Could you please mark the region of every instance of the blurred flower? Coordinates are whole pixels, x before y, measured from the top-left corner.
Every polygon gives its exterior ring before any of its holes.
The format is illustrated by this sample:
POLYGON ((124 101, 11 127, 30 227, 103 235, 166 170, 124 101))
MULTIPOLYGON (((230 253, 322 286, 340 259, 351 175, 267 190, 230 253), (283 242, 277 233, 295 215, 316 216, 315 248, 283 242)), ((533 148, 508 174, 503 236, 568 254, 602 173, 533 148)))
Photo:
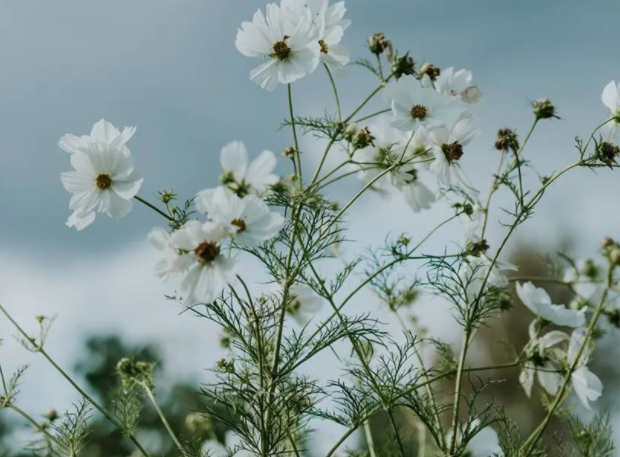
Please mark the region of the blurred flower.
POLYGON ((420 126, 431 127, 445 124, 455 119, 464 109, 464 103, 457 98, 440 94, 436 90, 422 87, 419 81, 413 75, 407 75, 394 82, 390 83, 385 89, 386 96, 390 101, 394 117, 392 125, 404 131, 414 131, 420 126))
POLYGON ((243 198, 239 197, 231 191, 223 187, 219 187, 214 190, 200 193, 196 200, 201 202, 196 206, 208 214, 209 219, 227 228, 229 232, 240 245, 251 247, 273 238, 284 226, 284 217, 278 213, 270 211, 266 203, 255 195, 249 195, 243 198))
POLYGON ((292 316, 298 325, 302 326, 307 324, 316 314, 320 309, 324 300, 317 295, 311 287, 305 284, 296 283, 290 287, 290 295, 289 302, 287 305, 287 313, 292 316))
MULTIPOLYGON (((264 151, 255 159, 250 164, 247 149, 243 142, 235 141, 226 145, 221 151, 220 160, 223 171, 221 178, 222 184, 229 188, 239 196, 244 197, 245 195, 261 193, 267 190, 268 187, 277 183, 280 179, 273 172, 277 164, 277 160, 274 153, 270 151, 264 151)), ((197 209, 205 213, 206 209, 201 207, 201 197, 197 202, 197 209)))
POLYGON ((266 6, 266 16, 259 9, 255 14, 252 22, 244 22, 238 31, 236 41, 237 50, 246 56, 268 60, 250 72, 250 78, 257 83, 264 89, 272 91, 280 84, 289 84, 314 71, 319 63, 321 50, 317 40, 315 30, 309 14, 305 16, 298 22, 293 30, 287 30, 287 16, 277 4, 271 3, 266 6))
POLYGON ((400 190, 406 202, 415 213, 425 209, 429 209, 436 200, 434 193, 417 178, 417 174, 416 172, 412 181, 400 187, 400 190))
POLYGON ((475 125, 474 117, 469 113, 466 112, 461 114, 455 122, 449 125, 434 128, 430 133, 430 139, 433 147, 432 151, 435 158, 430 167, 430 168, 437 176, 439 182, 444 185, 451 186, 452 178, 452 173, 456 168, 457 162, 460 160, 464 153, 463 147, 481 132, 475 125))
POLYGON ((132 208, 131 200, 137 193, 143 181, 134 170, 133 159, 125 144, 133 134, 134 128, 127 128, 121 133, 109 123, 102 120, 94 126, 90 137, 76 137, 72 135, 64 135, 59 144, 62 148, 71 153, 71 163, 75 171, 61 173, 61 180, 66 190, 72 194, 69 206, 73 211, 67 222, 68 226, 82 230, 94 221, 96 213, 105 213, 114 218, 123 218, 132 208))
POLYGON ((530 282, 524 284, 516 283, 516 290, 517 294, 526 307, 527 307, 535 314, 543 319, 560 326, 564 326, 576 328, 585 325, 585 313, 586 309, 584 308, 579 311, 568 309, 563 305, 552 304, 551 299, 548 294, 544 289, 536 287, 530 282))
POLYGON ((464 102, 471 103, 475 103, 479 101, 482 95, 479 89, 474 85, 472 85, 472 72, 464 69, 455 71, 453 66, 441 71, 441 73, 437 76, 434 84, 437 91, 445 95, 449 95, 461 98, 464 102))
POLYGON ((168 232, 160 228, 154 228, 149 234, 147 238, 150 243, 163 254, 163 258, 155 265, 155 274, 165 280, 170 280, 182 273, 191 265, 192 261, 191 256, 180 255, 178 247, 175 245, 171 236, 168 232))
MULTIPOLYGON (((562 381, 562 377, 559 364, 549 358, 547 354, 548 349, 564 341, 568 340, 568 335, 560 331, 552 331, 535 341, 535 345, 530 355, 530 360, 525 363, 522 371, 519 377, 519 381, 524 389, 527 396, 530 398, 535 378, 538 378, 541 386, 545 391, 551 395, 556 395, 560 387, 562 381)), ((536 338, 536 330, 535 325, 531 325, 529 330, 531 339, 536 338)))
POLYGON ((589 410, 591 409, 589 402, 595 401, 602 395, 603 385, 599 378, 586 367, 591 354, 591 347, 585 347, 577 360, 577 357, 580 347, 584 344, 587 332, 586 328, 581 328, 574 331, 571 335, 568 349, 567 358, 568 364, 572 367, 576 362, 576 369, 571 376, 571 380, 576 394, 584 406, 589 410))
POLYGON ((223 255, 221 247, 223 241, 228 235, 226 228, 213 222, 202 223, 197 221, 190 221, 172 235, 172 241, 179 250, 179 255, 185 258, 183 262, 186 267, 182 272, 183 278, 181 286, 181 292, 184 302, 188 305, 193 305, 197 303, 208 303, 213 301, 227 284, 233 282, 235 278, 235 264, 234 260, 223 255))

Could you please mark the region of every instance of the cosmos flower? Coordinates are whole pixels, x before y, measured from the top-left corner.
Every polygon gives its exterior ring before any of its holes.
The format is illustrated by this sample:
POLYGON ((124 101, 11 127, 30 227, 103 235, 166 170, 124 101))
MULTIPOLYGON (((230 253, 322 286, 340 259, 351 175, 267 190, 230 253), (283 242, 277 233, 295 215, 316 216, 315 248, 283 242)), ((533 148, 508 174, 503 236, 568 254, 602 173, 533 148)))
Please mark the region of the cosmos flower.
POLYGON ((318 296, 310 286, 297 283, 290 287, 290 299, 286 310, 288 314, 294 318, 298 325, 303 326, 307 324, 316 314, 320 310, 323 301, 321 297, 318 296))
POLYGON ((330 6, 328 0, 282 0, 281 7, 287 18, 288 28, 293 31, 299 22, 309 15, 314 27, 314 39, 320 44, 320 61, 326 63, 332 72, 340 73, 350 60, 349 50, 340 44, 345 30, 352 22, 344 18, 346 11, 343 1, 330 6))
POLYGON ((425 209, 429 209, 436 200, 435 194, 416 177, 412 181, 399 188, 406 202, 414 212, 419 212, 425 209))
POLYGON ((602 394, 603 387, 602 383, 598 377, 588 369, 587 364, 591 354, 591 346, 585 347, 577 361, 577 357, 579 349, 583 344, 585 340, 587 332, 586 328, 581 328, 572 332, 569 343, 567 358, 569 366, 573 366, 576 362, 576 369, 571 376, 571 381, 576 394, 584 406, 590 411, 590 402, 596 401, 602 394))
MULTIPOLYGON (((568 335, 560 331, 552 331, 537 340, 533 349, 533 354, 532 361, 526 362, 519 377, 519 381, 524 389, 527 396, 530 397, 535 380, 537 378, 542 388, 551 395, 556 395, 560 387, 562 380, 561 368, 559 364, 548 356, 548 350, 561 343, 568 340, 568 335)), ((529 330, 531 339, 536 336, 536 330, 535 325, 531 325, 529 330)))
POLYGON ((420 126, 433 127, 449 123, 456 119, 464 109, 465 105, 459 98, 441 94, 433 89, 423 87, 413 75, 407 75, 402 77, 397 81, 390 83, 385 89, 385 95, 390 102, 394 117, 392 124, 395 127, 405 131, 414 131, 420 126))
POLYGON ((185 257, 183 261, 185 269, 180 272, 183 277, 180 290, 185 304, 189 306, 199 303, 209 303, 216 299, 226 285, 235 281, 235 261, 224 254, 222 244, 228 236, 228 232, 226 228, 214 222, 202 223, 198 221, 190 221, 172 235, 172 242, 179 251, 179 255, 185 257))
POLYGON ((266 15, 259 10, 255 14, 252 22, 244 22, 238 31, 236 41, 236 47, 244 56, 264 59, 267 61, 250 72, 250 79, 256 82, 264 89, 272 91, 280 84, 289 84, 314 71, 318 65, 320 60, 321 47, 316 38, 315 27, 308 12, 297 24, 294 29, 287 27, 287 16, 277 4, 271 3, 266 6, 266 15))
POLYGON ((66 190, 72 194, 69 206, 73 212, 66 224, 81 231, 93 222, 97 213, 105 213, 114 218, 122 218, 131 210, 132 204, 131 199, 138 193, 143 181, 135 171, 133 159, 129 150, 125 144, 133 134, 134 128, 126 128, 122 133, 105 121, 101 121, 94 126, 90 136, 78 137, 71 135, 64 135, 59 143, 63 149, 71 153, 70 159, 75 171, 61 173, 61 180, 66 190))
POLYGON ((540 317, 557 325, 576 328, 585 325, 585 307, 578 311, 576 310, 568 309, 563 305, 553 304, 548 294, 544 289, 536 287, 530 282, 524 284, 516 283, 516 290, 517 294, 526 307, 527 307, 535 314, 540 317))
POLYGON ((466 103, 475 103, 479 101, 482 95, 480 91, 476 86, 472 85, 472 74, 470 71, 463 69, 455 71, 453 67, 451 67, 441 71, 435 80, 434 85, 437 91, 443 94, 458 97, 466 103))
MULTIPOLYGON (((461 114, 455 122, 451 124, 434 128, 430 133, 430 137, 433 155, 435 159, 430 166, 430 170, 437 175, 438 181, 442 184, 448 186, 452 185, 452 174, 456 172, 457 176, 461 173, 458 166, 458 163, 464 153, 464 147, 481 132, 476 126, 474 117, 469 113, 466 112, 461 114)), ((466 181, 466 179, 459 176, 460 181, 466 181)))
POLYGON ((603 103, 610 111, 613 120, 608 123, 602 128, 605 137, 612 141, 620 139, 620 82, 616 85, 615 81, 611 81, 603 90, 601 98, 603 103))
POLYGON ((200 193, 197 199, 201 201, 197 206, 204 210, 208 215, 209 219, 227 228, 238 244, 250 247, 257 245, 274 237, 284 226, 284 217, 278 213, 270 211, 266 203, 255 195, 248 195, 241 198, 226 188, 220 186, 214 190, 200 193))
MULTIPOLYGON (((273 172, 277 164, 276 158, 273 152, 269 151, 264 151, 255 159, 250 163, 247 149, 243 142, 235 141, 226 145, 221 151, 220 160, 223 171, 221 178, 222 184, 227 187, 239 196, 243 197, 249 194, 260 194, 266 191, 268 187, 277 183, 280 179, 273 172)), ((198 198, 196 204, 197 209, 204 213, 208 210, 201 205, 207 197, 200 197, 204 192, 206 195, 213 190, 209 189, 198 192, 198 198)))

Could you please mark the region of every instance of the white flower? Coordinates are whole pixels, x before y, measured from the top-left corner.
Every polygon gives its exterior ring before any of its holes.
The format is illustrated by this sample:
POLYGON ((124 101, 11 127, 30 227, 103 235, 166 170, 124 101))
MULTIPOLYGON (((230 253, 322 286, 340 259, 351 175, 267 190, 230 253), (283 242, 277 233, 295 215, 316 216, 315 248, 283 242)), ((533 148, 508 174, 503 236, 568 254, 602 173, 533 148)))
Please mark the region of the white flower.
POLYGON ((264 89, 272 91, 280 84, 289 84, 314 71, 319 63, 321 50, 318 42, 315 38, 316 32, 309 14, 303 17, 296 25, 294 30, 289 30, 287 26, 287 16, 276 3, 266 5, 266 16, 259 9, 255 14, 252 22, 244 22, 238 31, 236 41, 237 48, 244 56, 266 59, 267 61, 250 72, 250 78, 257 83, 264 89))
POLYGON ((223 187, 219 187, 214 190, 200 193, 197 198, 197 207, 206 212, 211 220, 227 228, 238 244, 250 247, 255 246, 272 238, 284 227, 284 217, 278 213, 270 211, 266 203, 255 195, 248 195, 243 198, 239 197, 231 191, 223 187))
POLYGON ((192 260, 190 256, 180 254, 178 247, 175 245, 171 236, 168 232, 160 228, 154 228, 149 234, 147 238, 150 243, 165 256, 156 264, 155 271, 157 275, 165 280, 169 280, 178 276, 184 272, 191 264, 192 260))
POLYGON ((599 378, 586 367, 591 354, 591 347, 585 347, 577 361, 577 355, 586 338, 587 329, 581 328, 574 331, 571 335, 568 349, 567 358, 568 363, 571 367, 576 364, 576 369, 571 376, 571 380, 576 394, 584 406, 589 410, 591 409, 589 402, 595 401, 602 395, 603 385, 599 378))
POLYGON ((321 308, 323 302, 322 298, 317 295, 312 288, 307 285, 298 283, 290 286, 290 295, 289 302, 287 306, 287 312, 294 318, 298 325, 303 326, 309 322, 321 308))
POLYGON ((420 126, 431 127, 445 124, 454 120, 464 110, 465 104, 456 97, 447 96, 439 93, 436 90, 422 87, 418 80, 412 75, 402 76, 398 81, 390 83, 385 89, 386 96, 391 103, 391 107, 394 115, 393 126, 405 131, 414 131, 420 126))
POLYGON ((344 46, 340 45, 344 32, 351 22, 343 18, 346 12, 343 1, 330 6, 328 0, 282 0, 281 7, 288 20, 288 26, 292 31, 310 12, 310 17, 314 26, 314 38, 320 46, 320 58, 333 72, 339 73, 350 61, 350 53, 344 46))
MULTIPOLYGON (((372 124, 368 128, 374 138, 373 145, 356 151, 354 155, 354 160, 362 165, 354 165, 360 168, 359 178, 366 184, 372 182, 388 168, 397 163, 409 161, 413 158, 410 147, 406 152, 404 149, 410 136, 392 127, 389 115, 382 115, 372 124)), ((394 168, 390 173, 375 181, 374 186, 384 188, 390 184, 399 185, 404 185, 413 180, 414 176, 409 172, 415 169, 415 165, 407 164, 394 168)))
MULTIPOLYGON (((524 366, 519 378, 520 383, 524 389, 527 396, 530 397, 535 378, 537 377, 542 388, 551 395, 557 395, 562 381, 562 376, 559 365, 548 357, 547 351, 554 346, 568 339, 568 335, 560 331, 551 331, 536 341, 536 363, 527 362, 524 366)), ((529 330, 530 334, 530 338, 534 338, 536 334, 535 325, 531 325, 529 330)))
POLYGON ((449 125, 437 127, 432 130, 430 134, 430 138, 432 145, 432 151, 435 159, 430 166, 431 171, 437 175, 438 180, 441 184, 450 186, 452 181, 452 174, 456 173, 460 180, 466 187, 470 187, 467 179, 460 176, 462 173, 458 168, 458 162, 464 154, 463 147, 467 145, 470 141, 481 132, 476 126, 474 117, 469 113, 466 112, 461 114, 455 122, 449 125))
MULTIPOLYGON (((241 142, 235 141, 226 145, 221 151, 220 160, 223 171, 221 178, 222 183, 231 189, 238 195, 243 197, 248 194, 259 194, 267 190, 268 187, 277 183, 280 179, 273 172, 277 164, 276 158, 273 152, 269 151, 264 151, 255 159, 250 163, 246 146, 241 142)), ((206 212, 206 208, 197 207, 201 212, 206 212)), ((200 205, 200 199, 197 204, 200 205)))
POLYGON ((563 305, 552 304, 551 299, 544 289, 536 287, 530 282, 524 284, 516 283, 516 290, 517 294, 526 307, 527 307, 535 314, 540 317, 557 325, 576 328, 585 325, 585 307, 579 311, 568 309, 563 305))
POLYGON ((92 143, 99 143, 104 144, 114 149, 122 149, 127 152, 126 143, 131 139, 135 132, 135 127, 124 127, 122 133, 109 122, 102 119, 94 124, 90 135, 77 136, 72 134, 66 134, 61 137, 58 143, 58 147, 69 153, 75 153, 80 152, 92 143))
POLYGON ((611 116, 614 120, 605 125, 603 130, 606 131, 605 136, 610 140, 618 139, 620 132, 620 83, 616 85, 615 81, 611 81, 603 90, 601 99, 604 105, 610 109, 611 116))
POLYGON ((437 91, 445 95, 449 95, 461 98, 465 103, 475 103, 479 101, 482 95, 480 91, 476 86, 472 85, 472 74, 470 71, 463 69, 456 71, 451 67, 441 71, 440 75, 435 80, 434 84, 437 91))
POLYGON ((181 293, 185 303, 189 305, 212 302, 219 295, 226 284, 234 282, 235 276, 235 263, 233 259, 227 257, 223 254, 222 243, 228 235, 226 228, 213 222, 202 223, 197 221, 190 221, 172 235, 172 241, 183 258, 183 263, 186 267, 182 274, 181 293))
POLYGON ((90 137, 63 136, 59 144, 63 149, 71 153, 70 159, 75 171, 61 173, 61 180, 66 190, 72 194, 69 206, 73 213, 67 221, 67 225, 81 230, 94 222, 96 213, 105 213, 114 218, 122 218, 131 210, 132 204, 131 199, 138 193, 143 181, 135 171, 132 156, 125 144, 133 134, 133 128, 127 128, 121 133, 106 121, 101 121, 94 126, 90 137))
POLYGON ((497 260, 491 268, 492 261, 482 254, 480 257, 469 257, 462 267, 459 275, 461 283, 465 285, 465 290, 467 301, 466 305, 472 305, 477 299, 484 300, 485 291, 490 287, 503 288, 507 287, 509 281, 503 272, 506 271, 516 271, 517 267, 510 263, 497 260))
POLYGON ((425 209, 429 209, 436 200, 434 193, 420 181, 416 177, 413 181, 401 187, 400 190, 407 204, 412 208, 415 213, 425 209))

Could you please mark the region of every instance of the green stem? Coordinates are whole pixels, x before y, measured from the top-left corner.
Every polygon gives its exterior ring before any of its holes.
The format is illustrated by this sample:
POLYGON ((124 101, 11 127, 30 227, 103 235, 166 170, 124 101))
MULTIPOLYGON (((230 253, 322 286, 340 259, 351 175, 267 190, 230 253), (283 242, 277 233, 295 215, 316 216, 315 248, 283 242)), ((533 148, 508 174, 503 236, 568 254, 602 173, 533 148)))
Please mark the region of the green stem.
POLYGON ((340 121, 342 120, 341 107, 338 91, 336 84, 331 71, 330 70, 327 64, 323 63, 325 64, 323 64, 329 78, 333 91, 337 108, 338 120, 340 121))
POLYGON ((372 433, 369 422, 370 421, 366 420, 363 426, 368 449, 370 457, 376 457, 374 441, 372 435, 372 433))
MULTIPOLYGON (((42 347, 37 347, 37 350, 55 369, 59 373, 68 381, 71 386, 91 404, 114 426, 120 431, 124 431, 124 428, 113 418, 111 414, 107 411, 78 385, 49 355, 42 347)), ((32 342, 32 339, 13 318, 4 307, 1 303, 0 306, 0 311, 12 324, 27 341, 32 342)), ((145 457, 149 457, 148 453, 146 452, 133 433, 128 433, 128 437, 143 455, 145 457)))
POLYGON ((295 152, 296 168, 296 172, 299 178, 300 186, 303 181, 303 177, 301 164, 301 160, 298 137, 297 132, 294 115, 292 93, 292 87, 290 83, 287 86, 289 113, 291 121, 291 127, 293 135, 294 140, 295 152))
POLYGON ((43 427, 38 423, 32 417, 12 403, 9 402, 2 405, 14 411, 30 424, 34 429, 41 433, 49 440, 58 446, 65 453, 70 454, 66 448, 57 438, 52 435, 43 427))
POLYGON ((176 220, 149 202, 136 195, 134 198, 135 199, 141 203, 159 214, 165 218, 172 222, 175 222, 176 220))
POLYGON ((185 452, 184 446, 180 442, 169 423, 163 412, 159 406, 152 391, 150 387, 143 383, 141 383, 141 387, 143 388, 160 418, 161 421, 171 438, 183 456, 185 452))

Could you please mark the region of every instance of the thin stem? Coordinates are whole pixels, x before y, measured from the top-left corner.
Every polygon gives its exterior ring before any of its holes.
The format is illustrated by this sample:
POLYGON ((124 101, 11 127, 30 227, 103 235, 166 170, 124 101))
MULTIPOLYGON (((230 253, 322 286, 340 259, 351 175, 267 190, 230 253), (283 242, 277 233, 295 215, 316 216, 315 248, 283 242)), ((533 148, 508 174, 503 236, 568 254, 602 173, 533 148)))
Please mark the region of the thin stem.
POLYGON ((395 436, 399 449, 399 450, 401 457, 405 457, 405 452, 404 448, 396 422, 394 418, 393 413, 391 410, 387 410, 387 413, 390 420, 391 425, 395 434, 395 436))
POLYGON ((296 173, 298 174, 300 185, 303 181, 303 176, 302 172, 300 152, 296 126, 295 122, 293 106, 292 91, 292 87, 290 83, 287 86, 289 113, 291 121, 291 127, 293 135, 294 141, 295 151, 296 169, 296 173))
POLYGON ((390 107, 389 109, 385 109, 357 119, 352 122, 356 123, 356 124, 373 118, 382 114, 388 113, 392 111, 390 107))
POLYGON ((150 387, 145 384, 146 383, 141 383, 142 388, 143 388, 151 402, 157 413, 162 423, 173 441, 182 454, 184 454, 185 450, 183 445, 180 442, 169 423, 163 412, 159 406, 150 387))
POLYGON ((341 106, 337 87, 334 79, 332 73, 327 64, 323 63, 325 64, 323 64, 329 78, 333 91, 336 104, 337 108, 338 120, 341 121, 342 119, 341 106))
POLYGON ((159 214, 170 221, 174 222, 176 220, 149 202, 136 195, 134 198, 135 199, 141 203, 159 214))
POLYGON ((370 421, 366 420, 363 426, 368 449, 370 457, 376 457, 374 441, 372 435, 372 433, 369 422, 370 421))
MULTIPOLYGON (((120 431, 124 431, 123 426, 117 422, 109 412, 108 412, 79 386, 51 357, 40 345, 37 350, 69 383, 81 395, 91 404, 113 425, 120 431)), ((12 324, 27 341, 32 342, 32 339, 6 310, 2 304, 0 304, 0 311, 12 324)), ((145 457, 150 457, 144 449, 133 433, 129 432, 127 436, 134 444, 143 455, 145 457)))
POLYGON ((569 369, 557 394, 553 403, 549 409, 546 416, 538 428, 532 434, 525 443, 522 448, 525 452, 524 457, 528 457, 532 453, 535 448, 537 443, 547 427, 551 419, 560 405, 564 402, 568 387, 571 381, 572 374, 576 371, 580 363, 581 356, 587 345, 598 320, 605 306, 608 294, 612 284, 613 266, 610 265, 607 278, 607 286, 601 298, 600 302, 593 315, 588 326, 584 339, 577 352, 574 360, 569 369))
POLYGON ((470 341, 470 331, 468 328, 464 333, 462 347, 458 364, 456 382, 453 405, 452 436, 450 442, 450 455, 454 454, 456 447, 456 438, 458 435, 457 426, 458 428, 459 411, 460 407, 461 395, 462 378, 464 371, 464 367, 470 341))
POLYGON ((63 452, 68 453, 66 448, 57 438, 52 435, 43 427, 38 423, 29 415, 18 407, 12 403, 9 402, 3 405, 4 406, 12 410, 22 417, 25 420, 36 430, 44 435, 47 439, 51 441, 55 444, 60 447, 63 452))

